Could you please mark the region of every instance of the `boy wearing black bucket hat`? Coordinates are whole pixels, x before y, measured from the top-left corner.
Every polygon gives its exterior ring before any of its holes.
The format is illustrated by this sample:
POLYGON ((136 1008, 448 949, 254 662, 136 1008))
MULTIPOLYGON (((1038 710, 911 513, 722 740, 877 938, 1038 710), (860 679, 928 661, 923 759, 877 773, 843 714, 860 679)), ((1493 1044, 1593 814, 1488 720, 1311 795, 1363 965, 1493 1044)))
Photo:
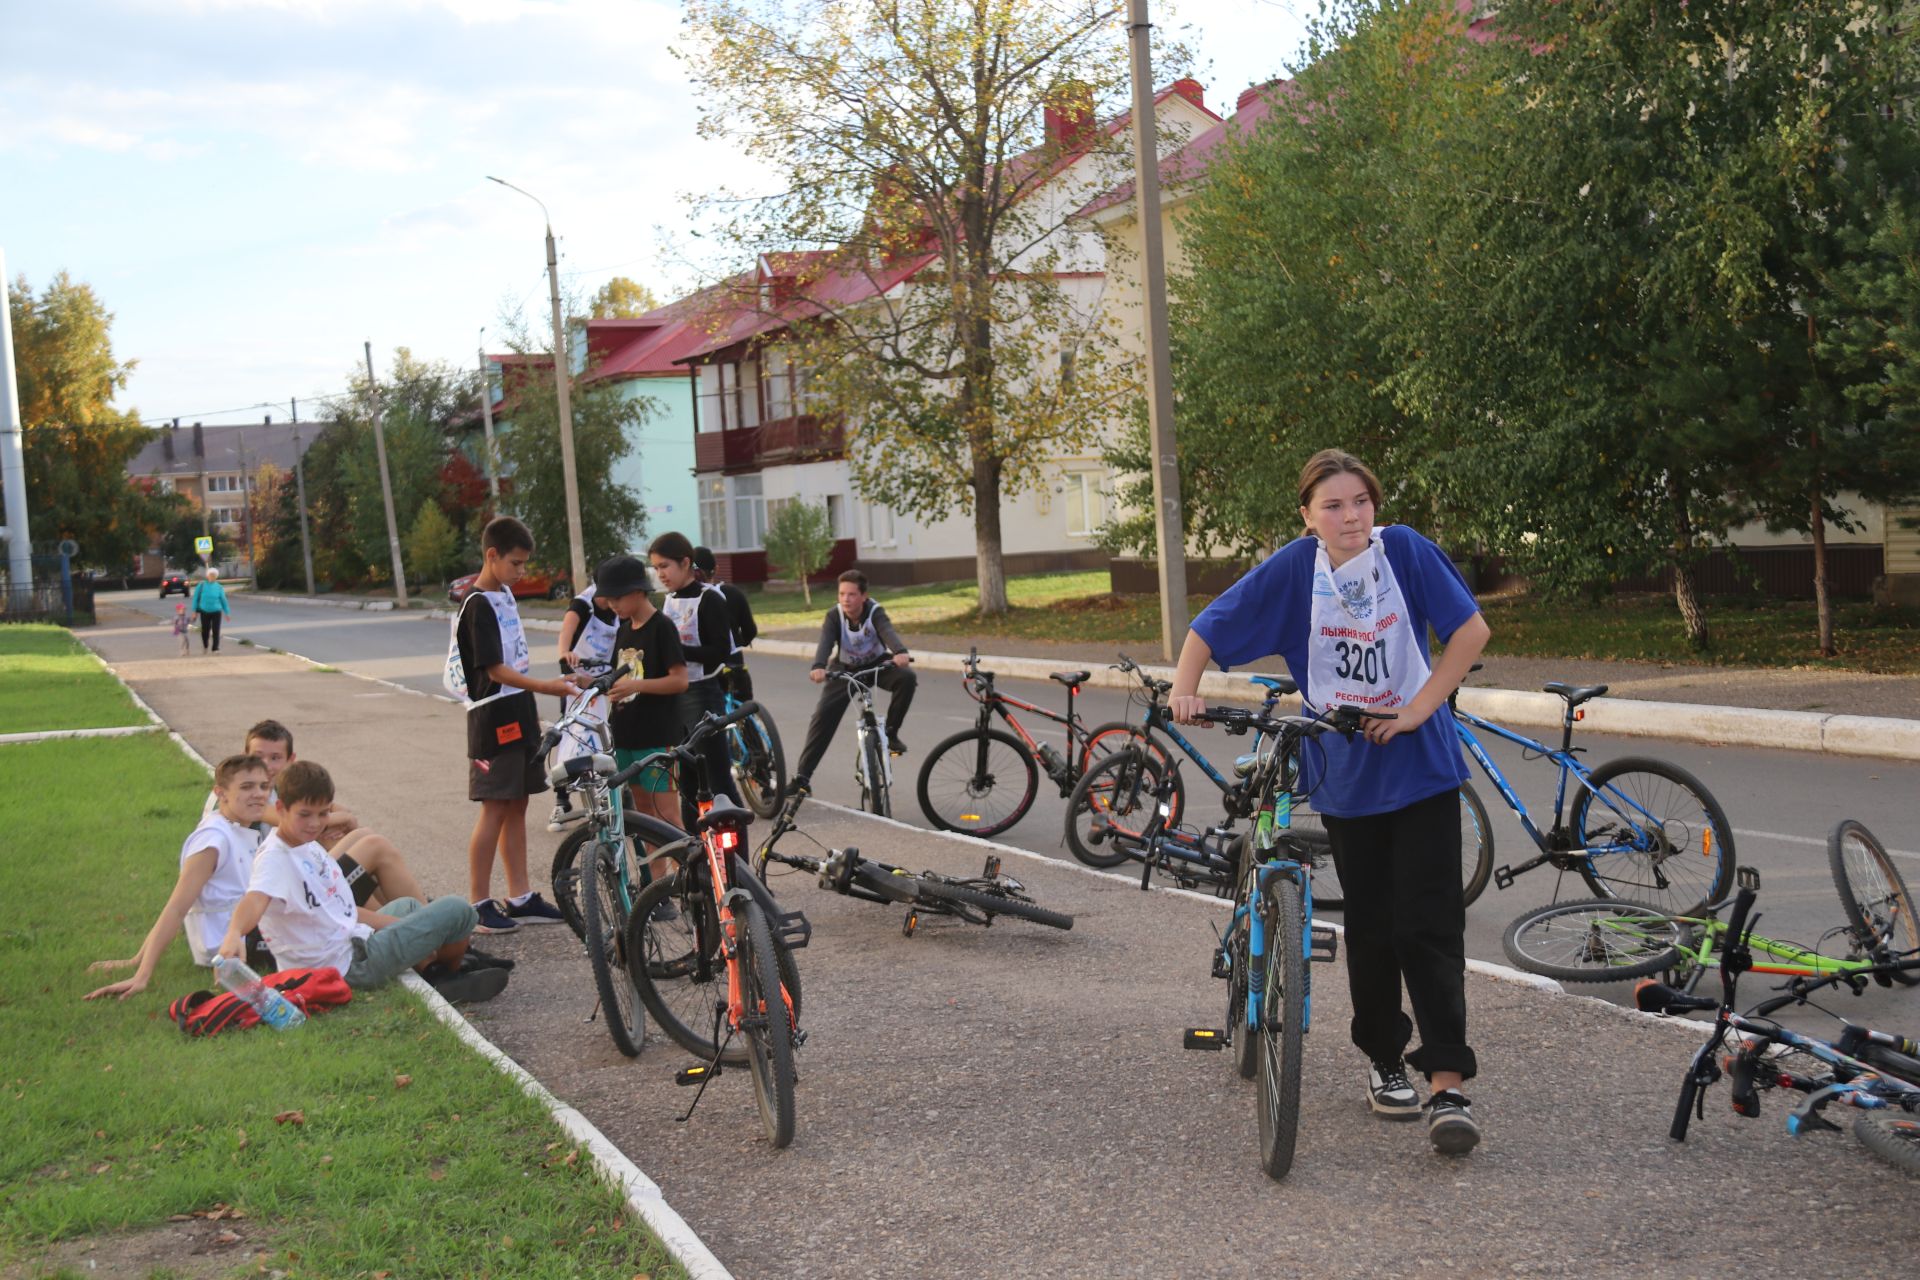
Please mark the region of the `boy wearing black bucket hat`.
MULTIPOLYGON (((612 708, 608 720, 617 762, 622 769, 679 743, 680 717, 675 705, 676 696, 688 687, 686 661, 679 635, 671 620, 655 607, 648 593, 649 579, 646 563, 631 555, 617 555, 603 562, 595 572, 596 595, 620 620, 613 644, 613 664, 624 673, 608 692, 612 708)), ((664 769, 643 770, 628 787, 636 809, 679 826, 680 810, 671 775, 664 769)))

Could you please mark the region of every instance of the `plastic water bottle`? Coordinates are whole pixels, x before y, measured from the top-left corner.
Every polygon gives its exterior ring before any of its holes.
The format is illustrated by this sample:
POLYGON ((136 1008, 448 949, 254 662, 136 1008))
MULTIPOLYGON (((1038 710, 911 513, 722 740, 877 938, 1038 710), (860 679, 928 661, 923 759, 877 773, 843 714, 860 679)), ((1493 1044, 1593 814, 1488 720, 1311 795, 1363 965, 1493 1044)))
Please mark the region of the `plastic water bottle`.
POLYGON ((243 961, 221 957, 214 962, 215 973, 221 985, 250 1005, 265 1024, 282 1031, 299 1027, 307 1021, 307 1015, 276 988, 265 983, 243 961))

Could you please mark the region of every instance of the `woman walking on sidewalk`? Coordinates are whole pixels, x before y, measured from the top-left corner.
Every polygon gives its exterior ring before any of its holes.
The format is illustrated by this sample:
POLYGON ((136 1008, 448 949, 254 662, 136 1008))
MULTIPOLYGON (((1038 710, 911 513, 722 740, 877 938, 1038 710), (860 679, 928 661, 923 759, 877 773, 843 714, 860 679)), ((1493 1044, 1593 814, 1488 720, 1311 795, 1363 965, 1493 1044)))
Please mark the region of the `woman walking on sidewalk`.
POLYGON ((1464 905, 1460 873, 1459 785, 1467 779, 1460 746, 1443 709, 1491 634, 1469 590, 1440 548, 1409 527, 1373 524, 1383 496, 1377 479, 1356 457, 1329 449, 1310 458, 1299 479, 1300 515, 1308 531, 1251 571, 1195 618, 1180 657, 1170 703, 1175 719, 1192 724, 1205 710, 1197 685, 1210 659, 1225 669, 1279 652, 1312 710, 1354 705, 1394 713, 1395 719, 1369 721, 1361 740, 1325 734, 1304 757, 1302 783, 1325 822, 1345 898, 1346 960, 1353 1006, 1352 1040, 1370 1061, 1366 1095, 1373 1111, 1391 1119, 1415 1119, 1423 1109, 1405 1071, 1409 1063, 1432 1082, 1427 1114, 1430 1142, 1442 1154, 1465 1154, 1481 1135, 1460 1087, 1478 1068, 1466 1035, 1464 905), (1426 636, 1430 624, 1446 645, 1438 666, 1430 666, 1426 636), (1403 982, 1412 1007, 1411 1021, 1401 1007, 1403 982), (1406 1052, 1417 1023, 1421 1047, 1406 1052))
POLYGON ((219 651, 220 631, 223 617, 231 613, 224 587, 219 582, 219 570, 209 566, 204 580, 196 585, 190 599, 190 609, 198 615, 200 623, 200 633, 203 651, 219 651))

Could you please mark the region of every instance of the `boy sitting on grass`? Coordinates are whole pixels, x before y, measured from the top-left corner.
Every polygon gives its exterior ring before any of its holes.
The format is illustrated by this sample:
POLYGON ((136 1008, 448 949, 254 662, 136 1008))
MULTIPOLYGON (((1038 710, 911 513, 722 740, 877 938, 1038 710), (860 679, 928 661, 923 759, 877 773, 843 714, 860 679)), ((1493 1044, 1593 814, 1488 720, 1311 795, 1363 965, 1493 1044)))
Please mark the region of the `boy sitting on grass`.
POLYGON ((231 914, 248 890, 259 833, 252 827, 266 812, 272 784, 266 764, 255 755, 234 755, 221 761, 214 772, 214 795, 218 806, 202 819, 181 847, 179 875, 173 891, 135 956, 127 960, 98 961, 89 966, 89 973, 135 967, 135 976, 88 992, 86 1000, 114 996, 123 1000, 147 989, 163 953, 184 924, 195 963, 208 964, 228 933, 231 914))
POLYGON ((277 781, 276 828, 255 854, 250 888, 233 913, 218 954, 231 959, 243 955, 245 933, 257 925, 282 969, 335 967, 355 990, 384 985, 409 967, 419 970, 447 1000, 479 1002, 496 996, 508 982, 504 969, 462 967, 468 940, 478 921, 474 908, 460 897, 442 897, 425 904, 407 896, 390 901, 379 911, 357 906, 337 863, 318 842, 335 797, 331 776, 318 764, 298 760, 282 770, 277 781))

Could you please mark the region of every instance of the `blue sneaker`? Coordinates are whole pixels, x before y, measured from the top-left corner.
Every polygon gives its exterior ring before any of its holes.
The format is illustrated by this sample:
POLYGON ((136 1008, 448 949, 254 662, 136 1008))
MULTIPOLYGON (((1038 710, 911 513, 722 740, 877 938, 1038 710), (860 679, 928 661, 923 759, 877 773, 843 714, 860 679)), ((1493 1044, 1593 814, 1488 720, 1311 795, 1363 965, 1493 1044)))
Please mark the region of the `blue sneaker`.
POLYGON ((511 899, 503 900, 507 916, 518 924, 542 924, 565 923, 565 917, 557 907, 547 901, 537 892, 532 892, 522 901, 517 903, 511 899))
POLYGON ((502 906, 500 900, 490 898, 474 904, 478 917, 475 932, 483 934, 501 934, 515 932, 519 927, 519 922, 509 916, 502 906))

